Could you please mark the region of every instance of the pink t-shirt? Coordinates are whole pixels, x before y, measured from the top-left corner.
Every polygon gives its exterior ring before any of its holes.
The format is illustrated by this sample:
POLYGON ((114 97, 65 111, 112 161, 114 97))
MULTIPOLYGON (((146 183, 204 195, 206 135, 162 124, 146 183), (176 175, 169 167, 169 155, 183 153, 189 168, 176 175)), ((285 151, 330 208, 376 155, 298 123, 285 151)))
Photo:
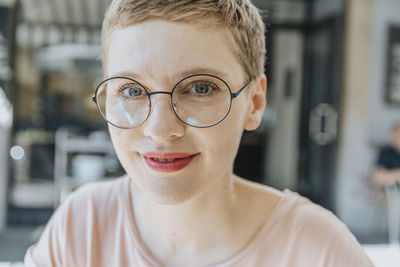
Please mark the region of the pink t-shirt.
MULTIPOLYGON (((89 184, 83 186, 70 195, 57 210, 48 223, 39 241, 28 249, 25 258, 25 267, 31 267, 61 266, 70 267, 133 266, 137 267, 162 266, 152 255, 141 239, 135 224, 129 188, 129 177, 125 176, 114 180, 89 184)), ((247 244, 236 256, 214 265, 219 267, 236 266, 297 266, 302 267, 315 266, 356 267, 373 266, 361 247, 343 223, 338 220, 331 212, 288 190, 284 190, 282 198, 272 212, 269 219, 248 245, 247 244)))

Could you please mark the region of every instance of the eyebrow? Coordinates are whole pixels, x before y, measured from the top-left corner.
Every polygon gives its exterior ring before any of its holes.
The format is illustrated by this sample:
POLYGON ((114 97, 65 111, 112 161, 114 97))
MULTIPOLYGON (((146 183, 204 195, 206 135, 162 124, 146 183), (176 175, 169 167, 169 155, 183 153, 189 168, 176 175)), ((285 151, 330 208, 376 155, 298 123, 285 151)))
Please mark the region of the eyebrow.
MULTIPOLYGON (((209 74, 217 76, 221 78, 227 78, 228 74, 224 72, 218 71, 214 69, 210 68, 195 68, 175 74, 174 76, 176 80, 177 81, 185 77, 196 74, 209 74)), ((129 72, 123 71, 124 72, 119 72, 112 75, 108 78, 115 77, 126 77, 131 78, 137 80, 145 81, 145 80, 141 74, 133 72, 129 72)))
POLYGON ((179 77, 184 77, 189 76, 195 74, 209 74, 217 76, 223 78, 227 78, 228 76, 228 74, 211 68, 193 68, 195 69, 190 69, 192 70, 182 72, 177 75, 179 77))

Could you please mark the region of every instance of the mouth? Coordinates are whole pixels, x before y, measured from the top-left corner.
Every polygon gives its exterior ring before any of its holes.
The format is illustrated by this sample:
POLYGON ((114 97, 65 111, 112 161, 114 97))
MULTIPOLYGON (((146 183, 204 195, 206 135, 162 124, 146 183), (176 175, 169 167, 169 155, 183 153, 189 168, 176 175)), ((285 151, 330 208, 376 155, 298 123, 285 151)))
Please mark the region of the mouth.
POLYGON ((189 153, 166 153, 151 152, 142 154, 142 156, 147 166, 151 169, 158 172, 174 172, 183 169, 189 165, 196 156, 200 154, 200 153, 193 154, 189 153))

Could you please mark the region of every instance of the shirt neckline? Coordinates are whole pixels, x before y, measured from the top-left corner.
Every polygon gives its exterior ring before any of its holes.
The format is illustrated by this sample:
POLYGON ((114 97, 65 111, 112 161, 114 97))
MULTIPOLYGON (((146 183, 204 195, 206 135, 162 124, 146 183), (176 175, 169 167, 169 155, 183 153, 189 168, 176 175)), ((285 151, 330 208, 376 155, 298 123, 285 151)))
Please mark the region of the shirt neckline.
MULTIPOLYGON (((282 192, 282 196, 271 212, 269 217, 262 227, 249 242, 249 243, 236 254, 230 258, 227 259, 219 263, 212 265, 215 267, 222 267, 231 266, 246 257, 254 249, 259 245, 271 229, 283 207, 289 202, 288 200, 291 194, 294 194, 288 189, 284 189, 282 192)), ((129 205, 124 205, 125 209, 125 214, 129 223, 129 230, 134 238, 134 242, 136 246, 139 250, 143 257, 145 257, 153 266, 157 266, 161 267, 163 266, 152 254, 149 248, 145 244, 141 238, 136 224, 134 215, 133 211, 132 198, 132 194, 130 186, 131 179, 127 174, 124 180, 125 197, 129 205)))
POLYGON ((257 248, 264 239, 267 234, 271 231, 273 225, 279 217, 279 213, 281 213, 284 207, 288 205, 289 201, 288 200, 292 192, 285 188, 282 192, 282 196, 271 212, 269 217, 262 227, 249 242, 245 247, 236 254, 230 258, 223 261, 213 266, 216 267, 236 266, 235 264, 244 259, 246 256, 251 255, 251 251, 257 248))
POLYGON ((125 208, 125 214, 129 223, 128 229, 133 237, 133 240, 136 246, 140 253, 152 266, 161 267, 163 266, 152 254, 149 248, 145 244, 141 238, 136 223, 134 213, 133 214, 132 196, 130 180, 131 179, 127 174, 124 180, 125 198, 127 202, 127 205, 123 205, 125 208))

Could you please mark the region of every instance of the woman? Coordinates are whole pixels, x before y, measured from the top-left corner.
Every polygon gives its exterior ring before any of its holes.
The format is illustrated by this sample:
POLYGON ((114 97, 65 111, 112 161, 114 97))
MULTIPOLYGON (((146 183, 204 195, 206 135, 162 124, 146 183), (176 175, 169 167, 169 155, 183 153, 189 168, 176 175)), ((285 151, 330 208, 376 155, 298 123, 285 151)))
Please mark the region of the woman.
POLYGON ((397 122, 394 126, 392 131, 391 142, 390 144, 382 148, 379 152, 378 158, 376 164, 373 175, 373 181, 378 185, 384 187, 391 184, 396 185, 400 185, 400 122, 397 122))
POLYGON ((233 174, 233 164, 243 130, 255 130, 260 123, 265 106, 266 80, 263 69, 265 53, 264 26, 257 10, 249 1, 229 0, 169 1, 161 0, 115 0, 107 11, 102 31, 103 63, 106 80, 97 88, 94 99, 107 122, 114 147, 127 175, 116 180, 83 186, 68 197, 52 217, 38 243, 28 250, 25 259, 27 266, 372 266, 355 239, 343 224, 331 213, 288 190, 282 192, 266 186, 247 181, 233 174))

